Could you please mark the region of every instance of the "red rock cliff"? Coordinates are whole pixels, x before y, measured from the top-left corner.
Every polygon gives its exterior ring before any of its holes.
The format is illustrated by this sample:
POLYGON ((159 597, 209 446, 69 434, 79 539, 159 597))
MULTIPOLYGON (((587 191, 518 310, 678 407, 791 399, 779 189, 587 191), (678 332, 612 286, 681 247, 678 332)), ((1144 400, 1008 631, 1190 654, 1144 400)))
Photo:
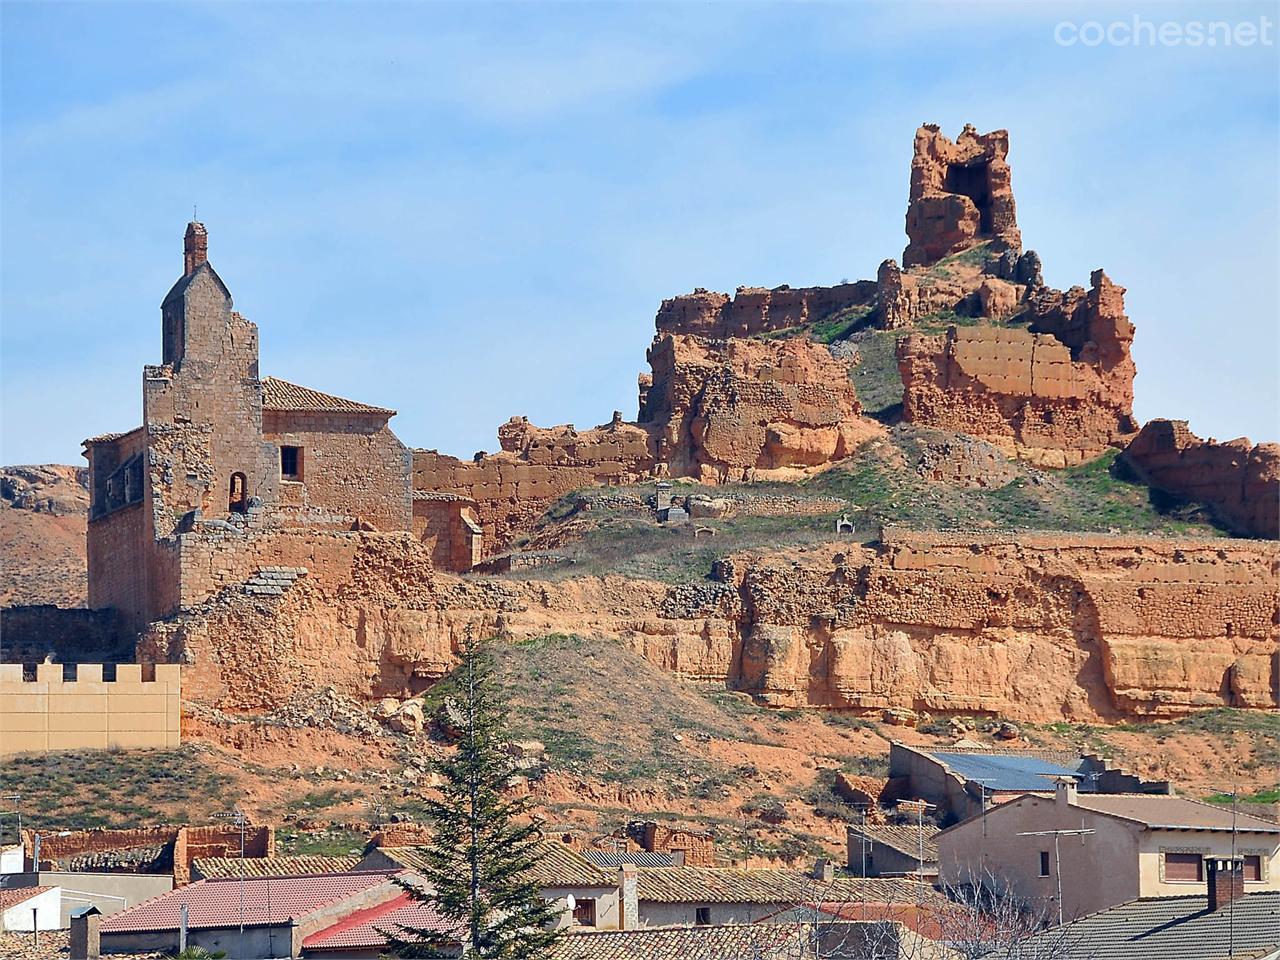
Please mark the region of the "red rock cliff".
POLYGON ((1208 504, 1228 527, 1244 535, 1272 539, 1280 538, 1280 444, 1268 443, 1252 445, 1247 437, 1222 443, 1202 440, 1190 431, 1186 422, 1159 419, 1148 422, 1121 455, 1120 462, 1145 482, 1177 497, 1208 504))

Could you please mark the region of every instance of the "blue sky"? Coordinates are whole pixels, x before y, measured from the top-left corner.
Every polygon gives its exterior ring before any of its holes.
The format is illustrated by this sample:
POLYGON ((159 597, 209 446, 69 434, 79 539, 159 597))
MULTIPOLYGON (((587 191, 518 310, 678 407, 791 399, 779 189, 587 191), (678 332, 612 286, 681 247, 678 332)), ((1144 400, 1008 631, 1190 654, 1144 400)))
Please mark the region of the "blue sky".
POLYGON ((1137 328, 1137 416, 1186 418, 1200 435, 1278 440, 1277 45, 1263 47, 1059 47, 1053 37, 1059 21, 1277 19, 1275 4, 627 4, 36 4, 0 3, 3 44, 2 298, 3 462, 78 462, 82 438, 139 423, 142 364, 160 361, 159 301, 181 271, 181 237, 194 203, 209 229, 211 260, 261 334, 263 372, 401 411, 393 425, 406 443, 462 455, 496 448, 495 427, 512 414, 583 427, 635 412, 635 386, 660 299, 701 286, 812 285, 873 276, 882 258, 901 255, 913 131, 921 122, 1010 129, 1013 178, 1024 242, 1041 253, 1051 285, 1084 284, 1099 265, 1128 290, 1128 311, 1137 328))

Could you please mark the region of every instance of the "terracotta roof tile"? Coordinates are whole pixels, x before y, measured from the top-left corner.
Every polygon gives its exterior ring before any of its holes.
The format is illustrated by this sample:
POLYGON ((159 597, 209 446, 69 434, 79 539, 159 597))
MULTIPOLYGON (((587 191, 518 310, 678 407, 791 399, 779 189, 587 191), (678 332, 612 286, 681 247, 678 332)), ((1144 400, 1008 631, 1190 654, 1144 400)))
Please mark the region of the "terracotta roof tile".
POLYGON ((665 927, 627 931, 609 931, 576 933, 564 936, 556 943, 551 954, 552 960, 658 960, 663 957, 687 960, 785 960, 802 955, 812 936, 809 924, 734 924, 730 925, 665 927))
POLYGON ((0 889, 0 910, 6 910, 31 898, 57 888, 50 886, 34 886, 28 887, 0 889))
POLYGON ((394 410, 365 404, 328 394, 273 377, 267 377, 262 380, 264 409, 295 412, 346 413, 376 414, 390 416, 396 414, 394 410))
MULTIPOLYGON (((1153 828, 1220 830, 1231 830, 1233 823, 1231 807, 1206 803, 1182 797, 1141 794, 1090 794, 1080 793, 1074 802, 1075 806, 1099 813, 1137 822, 1153 828)), ((1238 811, 1235 817, 1235 828, 1242 831, 1280 833, 1280 824, 1238 811)))
MULTIPOLYGON (((918 857, 920 849, 918 827, 904 824, 896 825, 868 825, 862 826, 851 826, 849 830, 851 834, 861 833, 873 842, 881 844, 913 858, 918 857)), ((934 826, 928 826, 924 834, 924 858, 926 863, 938 861, 938 853, 936 838, 939 832, 934 826)))
MULTIPOLYGON (((615 886, 617 877, 598 868, 581 855, 558 841, 546 841, 542 846, 542 857, 529 873, 532 879, 541 886, 615 886)), ((423 870, 427 862, 422 847, 408 846, 404 847, 384 847, 379 850, 394 862, 409 869, 423 870)))
POLYGON ((794 904, 814 902, 848 902, 911 903, 921 899, 929 902, 938 896, 932 887, 906 880, 837 876, 829 884, 798 871, 763 869, 730 869, 684 866, 639 870, 638 897, 639 901, 674 903, 727 903, 794 904))
POLYGON ((237 858, 200 858, 193 861, 193 868, 201 879, 215 879, 233 877, 257 878, 320 875, 353 871, 361 858, 357 856, 337 857, 313 856, 291 857, 237 858))
POLYGON ((387 871, 365 871, 321 876, 271 879, 222 879, 197 881, 104 918, 101 927, 102 933, 117 933, 177 929, 181 904, 188 904, 190 929, 209 928, 238 924, 240 919, 241 890, 244 895, 244 921, 246 925, 280 924, 309 913, 326 904, 337 902, 388 881, 395 874, 387 871))
POLYGON ((399 897, 376 906, 356 912, 337 923, 305 938, 302 945, 306 950, 375 949, 385 947, 387 940, 386 931, 398 933, 400 928, 407 927, 445 933, 462 929, 458 925, 444 918, 429 904, 413 900, 408 893, 402 893, 399 897))

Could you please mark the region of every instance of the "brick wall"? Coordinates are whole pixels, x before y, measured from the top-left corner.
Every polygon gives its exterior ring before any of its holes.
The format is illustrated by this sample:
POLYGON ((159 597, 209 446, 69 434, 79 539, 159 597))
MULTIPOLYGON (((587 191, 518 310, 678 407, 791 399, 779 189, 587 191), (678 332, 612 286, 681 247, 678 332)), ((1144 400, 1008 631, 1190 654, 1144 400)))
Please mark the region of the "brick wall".
POLYGON ((181 675, 178 665, 155 665, 154 680, 143 681, 140 664, 118 664, 115 681, 102 681, 102 665, 78 664, 76 681, 63 681, 63 664, 38 664, 35 682, 24 682, 21 664, 0 664, 0 755, 58 750, 146 747, 173 747, 179 743, 181 675))

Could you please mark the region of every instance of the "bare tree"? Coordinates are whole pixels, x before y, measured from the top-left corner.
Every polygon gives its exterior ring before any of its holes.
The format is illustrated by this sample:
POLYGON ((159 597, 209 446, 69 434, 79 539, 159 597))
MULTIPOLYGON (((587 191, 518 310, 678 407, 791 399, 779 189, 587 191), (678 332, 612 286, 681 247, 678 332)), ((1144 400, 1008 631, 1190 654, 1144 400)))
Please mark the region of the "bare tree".
POLYGON ((779 914, 795 927, 785 951, 770 955, 793 960, 1080 960, 1089 954, 1070 924, 1052 927, 1047 913, 1021 901, 995 875, 988 873, 977 883, 958 885, 945 884, 936 889, 922 883, 910 887, 904 884, 901 899, 870 903, 843 901, 834 895, 838 887, 815 878, 807 884, 804 899, 779 914))

